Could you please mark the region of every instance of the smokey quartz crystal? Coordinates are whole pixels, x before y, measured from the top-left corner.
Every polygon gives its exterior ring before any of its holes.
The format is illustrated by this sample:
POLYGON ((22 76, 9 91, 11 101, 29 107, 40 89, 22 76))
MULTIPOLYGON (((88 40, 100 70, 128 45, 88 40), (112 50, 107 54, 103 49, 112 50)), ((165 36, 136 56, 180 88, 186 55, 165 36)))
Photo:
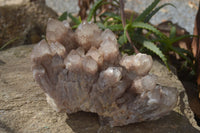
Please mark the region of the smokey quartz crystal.
POLYGON ((148 74, 152 66, 153 61, 151 56, 145 54, 139 53, 135 55, 121 55, 115 34, 107 28, 105 31, 100 30, 96 24, 85 22, 79 25, 79 27, 74 32, 66 21, 62 22, 53 19, 49 19, 46 32, 46 40, 43 40, 34 47, 31 57, 33 64, 32 68, 34 77, 36 81, 44 91, 46 95, 48 103, 57 111, 63 111, 69 113, 67 114, 83 111, 97 113, 101 118, 105 118, 110 126, 120 126, 138 122, 157 119, 167 114, 176 106, 178 95, 176 88, 172 88, 161 86, 156 83, 156 76, 148 74))

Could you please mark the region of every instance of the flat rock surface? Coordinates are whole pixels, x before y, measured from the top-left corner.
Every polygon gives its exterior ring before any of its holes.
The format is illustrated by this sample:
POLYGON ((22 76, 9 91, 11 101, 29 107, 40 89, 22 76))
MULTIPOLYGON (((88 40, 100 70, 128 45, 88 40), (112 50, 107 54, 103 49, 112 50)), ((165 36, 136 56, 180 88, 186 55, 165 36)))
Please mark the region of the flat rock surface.
POLYGON ((0 52, 0 112, 0 133, 69 133, 97 133, 95 132, 104 133, 133 133, 141 133, 145 132, 152 133, 197 133, 200 131, 195 122, 193 118, 193 115, 188 105, 188 102, 186 94, 182 85, 175 75, 171 73, 162 65, 156 61, 154 62, 154 66, 151 72, 162 78, 159 78, 159 83, 164 85, 173 86, 177 87, 180 93, 179 102, 178 106, 167 116, 155 121, 144 122, 135 124, 131 124, 127 126, 111 128, 107 126, 100 126, 97 115, 96 114, 81 112, 69 115, 66 115, 66 113, 57 113, 53 111, 51 107, 47 104, 45 96, 43 92, 36 83, 33 78, 31 69, 30 52, 32 51, 33 45, 25 45, 3 51, 0 52))

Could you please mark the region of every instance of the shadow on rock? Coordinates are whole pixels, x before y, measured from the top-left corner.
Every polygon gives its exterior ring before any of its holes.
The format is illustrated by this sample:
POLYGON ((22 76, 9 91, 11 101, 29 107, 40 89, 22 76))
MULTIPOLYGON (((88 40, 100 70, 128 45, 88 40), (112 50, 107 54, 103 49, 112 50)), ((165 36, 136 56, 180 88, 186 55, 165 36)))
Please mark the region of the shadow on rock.
POLYGON ((68 115, 68 120, 67 118, 66 122, 71 128, 74 132, 79 133, 127 133, 141 133, 145 132, 152 133, 188 133, 190 132, 195 133, 199 133, 199 131, 192 126, 187 119, 187 118, 174 111, 170 113, 170 115, 164 117, 158 120, 145 122, 132 124, 126 126, 120 127, 116 127, 112 128, 108 126, 100 126, 97 114, 82 112, 80 112, 73 114, 68 115))
POLYGON ((14 133, 16 132, 4 123, 1 121, 0 122, 0 132, 13 133, 14 133), (2 130, 3 128, 3 132, 2 130))
POLYGON ((187 93, 190 107, 194 113, 195 115, 195 119, 197 122, 199 127, 200 125, 200 100, 198 98, 198 92, 197 85, 191 82, 184 81, 182 82, 187 93))

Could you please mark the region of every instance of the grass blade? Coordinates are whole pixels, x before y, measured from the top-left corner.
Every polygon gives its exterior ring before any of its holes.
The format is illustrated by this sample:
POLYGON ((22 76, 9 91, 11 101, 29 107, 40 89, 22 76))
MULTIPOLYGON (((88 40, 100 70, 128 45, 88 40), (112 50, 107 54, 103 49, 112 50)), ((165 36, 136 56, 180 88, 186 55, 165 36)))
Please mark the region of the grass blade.
POLYGON ((170 30, 170 34, 169 38, 175 38, 176 36, 176 27, 174 26, 172 26, 170 30))
POLYGON ((179 41, 185 38, 193 37, 197 37, 193 35, 183 35, 183 36, 172 38, 170 39, 171 43, 174 43, 179 41))
POLYGON ((123 33, 124 38, 124 42, 127 43, 127 38, 126 34, 127 30, 130 25, 131 24, 127 24, 124 28, 124 35, 123 33))
POLYGON ((169 5, 176 8, 173 4, 169 3, 165 3, 167 4, 164 4, 160 6, 155 9, 150 13, 148 14, 144 21, 145 22, 147 23, 147 21, 148 23, 150 19, 162 8, 169 5))
POLYGON ((87 18, 87 20, 88 22, 92 20, 92 18, 96 12, 96 11, 99 7, 103 1, 104 0, 98 0, 98 2, 97 0, 91 9, 87 18))
POLYGON ((154 0, 154 2, 143 11, 135 20, 135 22, 138 21, 144 21, 146 17, 157 5, 160 1, 161 0, 154 0))
POLYGON ((20 39, 20 37, 16 37, 16 38, 10 40, 1 47, 0 50, 2 50, 9 45, 15 41, 19 39, 20 39))

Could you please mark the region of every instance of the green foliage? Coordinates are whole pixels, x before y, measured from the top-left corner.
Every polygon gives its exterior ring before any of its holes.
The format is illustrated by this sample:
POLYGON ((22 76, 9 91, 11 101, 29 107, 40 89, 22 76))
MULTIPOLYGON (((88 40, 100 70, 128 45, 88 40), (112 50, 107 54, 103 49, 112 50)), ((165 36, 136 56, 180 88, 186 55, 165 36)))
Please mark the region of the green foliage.
POLYGON ((111 12, 106 12, 104 13, 99 17, 103 17, 114 18, 114 20, 119 20, 117 21, 121 22, 121 17, 118 15, 111 12))
POLYGON ((161 0, 154 0, 154 2, 141 13, 135 20, 135 21, 139 21, 143 22, 147 16, 151 14, 152 11, 157 5, 160 1, 161 0))
POLYGON ((97 0, 93 6, 90 10, 89 14, 87 18, 88 23, 90 20, 91 22, 93 15, 94 17, 95 22, 96 20, 96 10, 102 5, 103 1, 104 0, 97 0))
POLYGON ((167 60, 167 59, 163 53, 155 44, 150 41, 143 41, 143 46, 148 49, 150 50, 159 56, 166 65, 169 69, 168 65, 167 60))
POLYGON ((152 10, 151 8, 151 13, 148 14, 144 20, 145 23, 149 22, 149 21, 158 11, 164 7, 169 5, 175 8, 177 8, 172 4, 170 3, 166 3, 158 7, 152 11, 152 10))
POLYGON ((193 58, 192 53, 191 53, 188 51, 178 47, 175 47, 173 44, 183 39, 190 37, 195 37, 192 35, 183 35, 178 37, 177 35, 176 37, 176 27, 174 26, 171 27, 169 38, 168 36, 166 39, 159 38, 161 39, 156 40, 160 43, 161 47, 161 50, 166 54, 170 52, 170 51, 174 51, 176 53, 181 57, 186 60, 187 64, 190 64, 188 65, 193 66, 193 61, 192 63, 193 58))
POLYGON ((77 18, 72 15, 71 14, 70 12, 69 15, 68 15, 75 24, 77 25, 81 24, 81 20, 79 16, 79 18, 77 18))
MULTIPOLYGON (((133 48, 127 40, 127 35, 128 33, 130 37, 132 42, 141 50, 145 49, 150 51, 150 53, 153 53, 159 57, 166 65, 169 69, 168 65, 167 56, 170 51, 172 51, 176 53, 186 61, 185 65, 186 64, 188 64, 192 65, 192 61, 193 59, 192 54, 188 51, 174 46, 173 44, 185 38, 191 37, 195 37, 191 35, 177 36, 176 35, 176 27, 172 26, 170 31, 170 35, 168 36, 167 36, 155 27, 148 23, 153 16, 161 9, 166 6, 170 6, 175 7, 174 5, 170 3, 166 3, 157 7, 158 3, 162 0, 154 0, 152 4, 147 7, 137 18, 133 19, 133 14, 130 19, 131 20, 126 20, 126 24, 123 28, 122 21, 121 15, 113 12, 105 12, 99 15, 97 15, 98 11, 102 5, 104 5, 109 4, 114 6, 119 7, 119 1, 117 0, 111 1, 113 2, 108 2, 104 0, 97 0, 92 7, 89 12, 87 19, 88 22, 93 20, 100 28, 104 30, 107 28, 114 32, 117 36, 118 42, 120 45, 120 49, 122 53, 134 54, 133 49, 133 48), (99 17, 98 22, 97 20, 97 16, 99 17)), ((72 27, 75 28, 81 23, 81 20, 73 16, 69 13, 65 12, 64 14, 60 16, 59 20, 63 20, 69 16, 74 23, 75 25, 72 27)))
POLYGON ((103 2, 106 0, 97 0, 94 4, 90 10, 89 14, 87 18, 88 23, 89 22, 93 19, 91 18, 94 18, 94 22, 96 22, 96 12, 100 6, 101 7, 103 5, 105 5, 110 4, 110 5, 118 7, 119 6, 114 3, 118 3, 117 0, 115 0, 112 2, 103 2))
POLYGON ((63 13, 58 19, 60 21, 68 20, 66 19, 69 17, 71 19, 74 24, 72 27, 72 29, 76 29, 81 23, 82 21, 80 17, 78 18, 74 17, 71 13, 68 13, 67 11, 63 13))
POLYGON ((62 12, 62 15, 58 17, 59 22, 60 21, 63 21, 67 19, 68 13, 66 10, 63 14, 62 12))
POLYGON ((107 28, 113 31, 118 31, 123 30, 123 28, 122 24, 116 24, 114 25, 110 25, 104 26, 107 28))
POLYGON ((147 23, 134 21, 131 25, 131 28, 134 28, 132 29, 136 28, 140 28, 148 30, 153 33, 159 37, 163 39, 166 39, 168 37, 166 35, 161 32, 153 26, 147 23))

